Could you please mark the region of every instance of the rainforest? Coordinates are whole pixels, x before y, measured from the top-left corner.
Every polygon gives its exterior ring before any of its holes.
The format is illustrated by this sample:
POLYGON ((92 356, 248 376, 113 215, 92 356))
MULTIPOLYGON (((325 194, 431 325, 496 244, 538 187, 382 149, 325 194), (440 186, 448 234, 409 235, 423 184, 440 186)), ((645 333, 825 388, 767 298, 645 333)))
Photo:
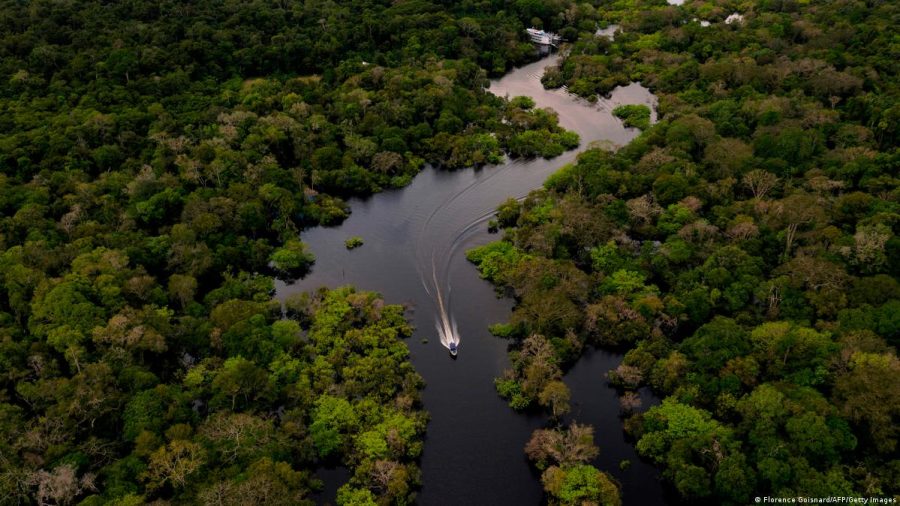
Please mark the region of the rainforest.
POLYGON ((749 504, 764 498, 900 498, 900 184, 900 4, 875 0, 604 0, 196 0, 0 0, 0 505, 281 504, 393 505, 546 504, 552 505, 749 504), (528 27, 559 35, 549 47, 529 37, 528 27))

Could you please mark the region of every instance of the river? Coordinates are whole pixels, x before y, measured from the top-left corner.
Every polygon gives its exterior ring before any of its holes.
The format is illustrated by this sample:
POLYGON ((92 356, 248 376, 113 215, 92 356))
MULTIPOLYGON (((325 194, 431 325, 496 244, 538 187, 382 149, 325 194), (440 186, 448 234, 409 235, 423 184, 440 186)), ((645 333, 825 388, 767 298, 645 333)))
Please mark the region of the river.
MULTIPOLYGON (((351 200, 352 215, 338 227, 309 229, 301 235, 317 258, 310 275, 292 284, 276 284, 279 299, 293 292, 350 284, 381 293, 387 302, 405 304, 416 331, 408 343, 413 364, 426 381, 423 400, 430 417, 421 463, 423 486, 416 501, 422 505, 517 505, 540 504, 543 495, 537 474, 528 466, 523 449, 533 430, 546 424, 545 416, 516 414, 497 394, 492 382, 508 365, 506 341, 488 334, 488 326, 508 319, 514 301, 497 297, 494 290, 465 259, 464 251, 500 238, 487 232, 486 223, 496 206, 508 197, 521 197, 542 184, 547 177, 594 141, 622 146, 638 134, 610 114, 613 107, 623 103, 650 105, 655 119, 655 97, 637 83, 616 89, 610 97, 592 104, 561 90, 545 90, 539 81, 545 67, 556 62, 555 54, 518 69, 491 83, 489 91, 500 96, 530 95, 539 107, 549 107, 558 112, 560 125, 581 135, 581 147, 554 159, 513 160, 496 166, 452 171, 426 168, 405 188, 386 191, 368 198, 351 200), (448 316, 455 321, 460 338, 459 355, 454 361, 441 344, 434 326, 439 317, 436 295, 440 291, 448 316), (350 236, 362 236, 365 245, 348 251, 343 242, 350 236)), ((605 384, 604 374, 619 363, 622 356, 601 351, 588 352, 565 377, 572 391, 573 418, 596 426, 596 440, 601 452, 595 464, 621 481, 624 504, 651 505, 666 502, 656 469, 638 460, 632 445, 623 438, 615 392, 605 384), (633 462, 627 470, 620 470, 617 464, 625 458, 633 462)), ((333 501, 334 491, 348 476, 345 469, 322 472, 327 487, 319 501, 333 501)))

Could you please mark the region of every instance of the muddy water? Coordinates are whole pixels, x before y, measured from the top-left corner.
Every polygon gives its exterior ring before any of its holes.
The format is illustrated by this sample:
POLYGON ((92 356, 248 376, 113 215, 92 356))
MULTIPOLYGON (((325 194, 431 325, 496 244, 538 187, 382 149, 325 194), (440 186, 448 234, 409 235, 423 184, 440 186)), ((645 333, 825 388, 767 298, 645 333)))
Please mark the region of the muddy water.
MULTIPOLYGON (((425 505, 539 505, 542 495, 539 481, 524 458, 523 448, 532 431, 547 422, 543 416, 515 414, 497 395, 492 382, 507 365, 507 342, 489 335, 487 326, 508 319, 513 301, 497 298, 491 285, 480 279, 474 267, 465 260, 465 250, 498 239, 487 232, 486 222, 498 204, 507 198, 524 196, 563 164, 573 161, 578 151, 595 141, 622 146, 639 133, 625 127, 610 112, 619 103, 655 105, 655 98, 638 83, 615 90, 609 99, 590 104, 561 90, 545 90, 539 80, 545 66, 555 63, 555 55, 515 70, 491 84, 489 91, 500 96, 528 95, 540 106, 556 110, 561 125, 580 134, 582 146, 553 160, 516 160, 495 166, 454 171, 427 168, 406 187, 351 201, 352 215, 338 227, 310 229, 302 236, 318 259, 309 276, 291 285, 277 285, 279 298, 298 291, 349 284, 381 293, 388 303, 408 304, 410 317, 418 331, 408 342, 414 366, 425 377, 424 404, 431 417, 421 463, 423 484, 417 503, 425 505), (450 317, 456 321, 460 340, 458 357, 452 360, 436 336, 438 291, 450 317), (348 252, 343 243, 349 236, 361 236, 366 243, 348 252)), ((633 448, 622 438, 616 399, 602 375, 620 359, 619 355, 591 355, 577 365, 566 378, 572 389, 577 420, 595 424, 601 455, 597 463, 622 481, 625 504, 645 505, 662 503, 663 496, 653 468, 637 462, 626 472, 619 472, 618 461, 635 458, 633 448)), ((337 470, 324 473, 328 491, 322 502, 330 500, 346 473, 337 470)))

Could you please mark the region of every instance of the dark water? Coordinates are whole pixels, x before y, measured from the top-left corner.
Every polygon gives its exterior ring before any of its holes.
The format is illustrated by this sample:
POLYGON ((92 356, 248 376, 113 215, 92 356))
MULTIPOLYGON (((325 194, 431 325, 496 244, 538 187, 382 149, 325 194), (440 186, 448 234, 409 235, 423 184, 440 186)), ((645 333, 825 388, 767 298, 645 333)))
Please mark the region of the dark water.
MULTIPOLYGON (((465 260, 464 251, 499 238, 487 233, 486 223, 496 206, 508 197, 521 197, 540 185, 554 170, 575 159, 576 149, 553 160, 512 161, 502 165, 455 171, 425 169, 408 187, 349 202, 353 213, 340 227, 310 229, 301 236, 317 257, 309 276, 291 285, 277 285, 279 298, 298 291, 349 284, 381 293, 387 302, 406 304, 417 332, 408 342, 414 366, 425 377, 424 404, 431 417, 421 464, 424 484, 418 497, 419 505, 515 505, 540 504, 542 496, 540 485, 524 457, 523 449, 532 431, 546 422, 543 416, 515 414, 497 395, 492 382, 507 365, 507 342, 489 335, 487 325, 508 320, 513 301, 497 298, 491 285, 480 279, 474 267, 465 260), (436 294, 440 293, 448 318, 456 323, 460 341, 458 358, 452 361, 434 326, 440 317, 436 294), (360 235, 366 244, 350 252, 345 248, 345 238, 360 235)), ((636 463, 627 473, 618 472, 618 461, 635 456, 632 447, 622 439, 617 400, 602 377, 621 357, 592 354, 577 364, 567 377, 580 422, 596 424, 601 456, 597 462, 621 480, 626 504, 660 504, 663 500, 654 470, 636 463)), ((491 84, 490 91, 501 96, 529 95, 539 106, 557 110, 562 125, 581 134, 582 149, 594 140, 621 146, 638 134, 610 114, 611 109, 622 102, 655 105, 654 97, 637 84, 616 90, 610 99, 593 104, 577 99, 562 90, 545 91, 539 81, 544 67, 554 62, 555 55, 516 70, 491 84)), ((344 476, 331 471, 325 478, 344 476)), ((337 486, 329 483, 330 494, 337 486)))
MULTIPOLYGON (((566 375, 564 379, 572 393, 572 409, 566 420, 592 424, 595 429, 595 440, 600 448, 600 455, 592 462, 596 467, 611 474, 622 485, 623 503, 627 505, 644 505, 663 504, 667 502, 662 484, 658 479, 658 470, 650 464, 639 459, 632 443, 626 440, 618 410, 618 396, 615 389, 606 386, 605 373, 622 362, 622 355, 602 350, 586 350, 581 359, 566 375), (630 462, 628 467, 621 469, 620 463, 626 460, 630 462)), ((641 395, 643 404, 638 410, 643 411, 660 402, 647 390, 642 388, 641 395)))

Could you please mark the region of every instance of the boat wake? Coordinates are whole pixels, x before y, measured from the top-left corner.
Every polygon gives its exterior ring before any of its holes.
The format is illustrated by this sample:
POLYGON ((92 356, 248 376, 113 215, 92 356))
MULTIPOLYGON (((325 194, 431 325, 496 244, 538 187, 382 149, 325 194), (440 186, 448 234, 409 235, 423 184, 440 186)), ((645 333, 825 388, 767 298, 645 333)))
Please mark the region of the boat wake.
MULTIPOLYGON (((459 216, 461 210, 452 206, 461 198, 492 179, 502 172, 502 167, 496 167, 490 175, 473 182, 452 195, 433 210, 422 226, 417 246, 430 245, 430 252, 422 266, 430 265, 430 276, 425 275, 422 268, 418 268, 424 290, 433 298, 436 308, 435 328, 441 344, 450 351, 451 355, 456 356, 461 341, 455 318, 453 318, 450 306, 450 292, 449 271, 450 263, 465 236, 471 233, 476 225, 483 223, 493 215, 493 211, 485 212, 473 222, 469 223, 446 244, 447 237, 425 237, 433 229, 432 224, 434 220, 447 221, 459 216), (444 287, 446 287, 446 299, 444 293, 444 287), (440 255, 441 261, 437 261, 440 255)), ((440 226, 435 228, 446 231, 446 227, 440 226)), ((420 254, 428 254, 420 249, 420 254)))
MULTIPOLYGON (((474 207, 471 201, 463 202, 463 197, 474 192, 480 187, 488 184, 496 178, 501 178, 513 166, 518 167, 519 163, 513 162, 503 166, 491 167, 492 173, 468 185, 452 195, 433 210, 421 227, 417 247, 420 263, 417 267, 424 290, 431 297, 436 309, 435 328, 442 346, 448 349, 452 356, 456 357, 461 339, 451 307, 451 297, 450 268, 452 260, 464 249, 474 235, 484 230, 484 226, 497 212, 479 198, 474 200, 479 201, 474 207), (447 225, 466 215, 471 215, 473 211, 480 213, 467 221, 453 226, 447 225), (435 231, 444 231, 454 228, 459 231, 455 234, 436 236, 435 231)), ((530 191, 540 186, 537 182, 525 191, 513 197, 521 202, 530 191)))
POLYGON ((460 338, 455 319, 450 316, 444 306, 443 298, 439 290, 437 290, 438 316, 436 320, 435 325, 441 344, 450 351, 451 354, 456 355, 460 341, 460 338))

